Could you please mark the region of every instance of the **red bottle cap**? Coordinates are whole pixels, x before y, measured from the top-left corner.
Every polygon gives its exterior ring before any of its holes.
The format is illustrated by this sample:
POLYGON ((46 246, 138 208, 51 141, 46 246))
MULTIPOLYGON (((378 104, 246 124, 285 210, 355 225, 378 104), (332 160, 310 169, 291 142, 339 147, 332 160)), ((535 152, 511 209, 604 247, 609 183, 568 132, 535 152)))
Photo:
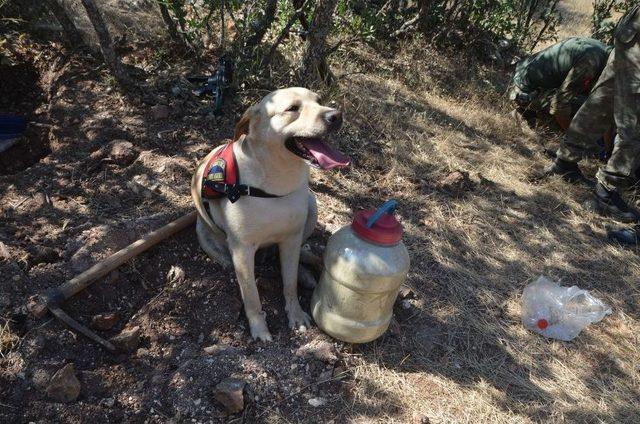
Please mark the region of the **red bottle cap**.
POLYGON ((355 214, 351 227, 355 234, 362 239, 369 242, 380 245, 389 246, 397 244, 401 239, 403 231, 402 225, 398 222, 393 214, 385 212, 386 210, 395 208, 395 202, 390 200, 393 204, 388 203, 377 211, 373 210, 360 211, 355 214))
POLYGON ((538 328, 543 330, 547 328, 549 324, 547 320, 545 319, 539 319, 537 322, 537 326, 538 328))

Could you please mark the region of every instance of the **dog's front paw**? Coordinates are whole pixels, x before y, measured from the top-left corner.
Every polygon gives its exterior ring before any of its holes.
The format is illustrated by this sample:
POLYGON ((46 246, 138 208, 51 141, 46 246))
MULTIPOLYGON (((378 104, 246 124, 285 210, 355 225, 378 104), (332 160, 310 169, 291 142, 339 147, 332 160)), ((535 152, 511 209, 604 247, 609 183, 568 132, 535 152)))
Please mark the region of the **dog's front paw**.
POLYGON ((250 329, 251 335, 254 340, 260 340, 264 342, 272 342, 272 337, 269 331, 265 321, 264 317, 263 317, 252 320, 249 320, 250 329))
POLYGON ((298 304, 297 306, 289 308, 287 312, 289 321, 289 327, 292 329, 297 329, 300 331, 305 331, 311 327, 311 320, 308 314, 305 313, 298 304))

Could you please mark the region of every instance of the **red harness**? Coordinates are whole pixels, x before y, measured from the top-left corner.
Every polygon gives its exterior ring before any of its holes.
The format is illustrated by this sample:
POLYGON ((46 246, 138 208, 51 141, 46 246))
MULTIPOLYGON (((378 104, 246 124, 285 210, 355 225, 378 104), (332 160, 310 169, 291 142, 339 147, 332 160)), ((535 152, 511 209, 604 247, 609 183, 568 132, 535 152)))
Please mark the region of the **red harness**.
POLYGON ((267 193, 260 189, 245 185, 240 183, 240 179, 239 170, 233 149, 234 141, 231 141, 212 156, 204 168, 202 190, 202 197, 208 199, 218 199, 226 196, 233 203, 238 200, 241 196, 246 195, 254 197, 273 198, 282 196, 279 196, 267 193))

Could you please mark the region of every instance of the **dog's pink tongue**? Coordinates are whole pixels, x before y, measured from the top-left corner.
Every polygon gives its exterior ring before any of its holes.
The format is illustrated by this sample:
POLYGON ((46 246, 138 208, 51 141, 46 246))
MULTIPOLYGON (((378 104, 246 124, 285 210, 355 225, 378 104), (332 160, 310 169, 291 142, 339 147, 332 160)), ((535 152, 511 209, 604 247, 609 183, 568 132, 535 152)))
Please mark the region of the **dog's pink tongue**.
POLYGON ((322 169, 330 169, 338 167, 345 167, 350 165, 350 158, 341 152, 333 148, 319 139, 306 139, 303 143, 305 146, 316 160, 322 169))

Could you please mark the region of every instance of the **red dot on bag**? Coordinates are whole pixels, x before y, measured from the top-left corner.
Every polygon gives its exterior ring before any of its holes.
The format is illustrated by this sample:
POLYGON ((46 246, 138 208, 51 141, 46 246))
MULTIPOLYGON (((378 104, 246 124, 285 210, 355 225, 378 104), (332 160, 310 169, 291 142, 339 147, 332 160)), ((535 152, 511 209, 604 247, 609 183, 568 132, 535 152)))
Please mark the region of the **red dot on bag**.
POLYGON ((537 321, 537 327, 540 329, 545 329, 547 328, 549 324, 547 320, 545 319, 541 319, 537 321))

